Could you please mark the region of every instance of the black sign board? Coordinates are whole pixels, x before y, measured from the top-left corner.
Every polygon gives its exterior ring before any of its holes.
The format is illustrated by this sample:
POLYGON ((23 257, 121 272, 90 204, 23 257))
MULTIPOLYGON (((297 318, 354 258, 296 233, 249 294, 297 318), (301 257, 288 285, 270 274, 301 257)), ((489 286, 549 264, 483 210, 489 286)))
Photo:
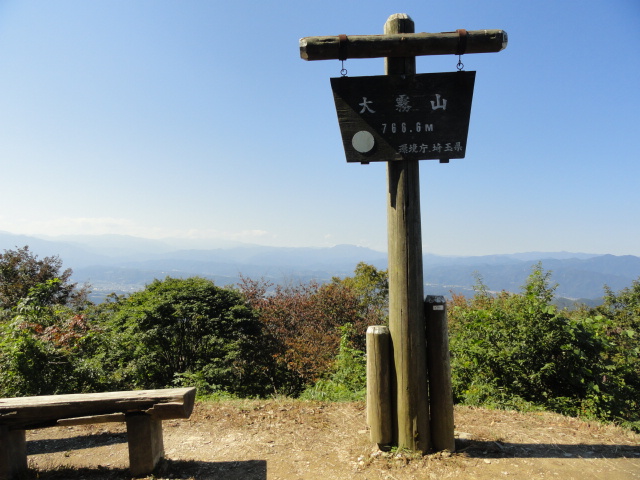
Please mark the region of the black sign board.
POLYGON ((475 77, 475 72, 442 73, 330 78, 347 161, 366 163, 377 161, 436 159, 445 160, 464 157, 465 153, 475 77))

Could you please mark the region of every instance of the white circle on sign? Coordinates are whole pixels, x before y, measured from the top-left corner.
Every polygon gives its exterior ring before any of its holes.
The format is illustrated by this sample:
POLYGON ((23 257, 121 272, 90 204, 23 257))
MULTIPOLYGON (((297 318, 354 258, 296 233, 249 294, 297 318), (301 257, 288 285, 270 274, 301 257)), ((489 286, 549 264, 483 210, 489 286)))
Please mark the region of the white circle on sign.
POLYGON ((370 132, 366 131, 359 131, 353 136, 352 141, 352 145, 354 149, 360 153, 367 153, 371 151, 375 145, 375 141, 373 136, 370 132))

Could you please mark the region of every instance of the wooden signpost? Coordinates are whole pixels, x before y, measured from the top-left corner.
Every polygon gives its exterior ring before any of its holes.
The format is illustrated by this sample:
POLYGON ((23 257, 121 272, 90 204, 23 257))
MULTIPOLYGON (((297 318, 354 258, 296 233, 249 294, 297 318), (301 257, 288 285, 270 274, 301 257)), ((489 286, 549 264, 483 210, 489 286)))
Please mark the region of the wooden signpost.
POLYGON ((394 14, 385 23, 383 35, 307 37, 300 40, 300 54, 304 60, 316 60, 385 57, 385 77, 336 78, 331 80, 347 162, 387 161, 388 195, 387 209, 388 227, 389 308, 390 349, 382 344, 388 336, 384 329, 370 329, 366 336, 374 352, 390 351, 393 358, 389 374, 367 373, 375 378, 373 389, 368 392, 368 402, 379 402, 368 406, 368 417, 373 441, 425 453, 433 448, 453 450, 453 408, 442 404, 451 402, 450 383, 445 380, 448 365, 433 365, 434 381, 450 390, 444 394, 432 389, 431 395, 440 395, 438 401, 430 403, 427 347, 439 353, 428 357, 431 362, 441 361, 446 335, 446 311, 437 304, 435 312, 445 312, 435 316, 430 312, 429 318, 439 323, 437 328, 426 329, 423 278, 419 177, 419 160, 464 158, 475 72, 458 72, 416 75, 415 56, 496 52, 506 48, 507 35, 503 30, 458 31, 441 33, 414 33, 414 22, 406 14, 394 14), (388 378, 390 385, 388 406, 383 390, 388 378), (452 418, 438 418, 432 432, 430 418, 445 416, 452 418), (433 338, 427 338, 427 331, 432 332, 433 338), (432 442, 431 434, 439 436, 432 442))

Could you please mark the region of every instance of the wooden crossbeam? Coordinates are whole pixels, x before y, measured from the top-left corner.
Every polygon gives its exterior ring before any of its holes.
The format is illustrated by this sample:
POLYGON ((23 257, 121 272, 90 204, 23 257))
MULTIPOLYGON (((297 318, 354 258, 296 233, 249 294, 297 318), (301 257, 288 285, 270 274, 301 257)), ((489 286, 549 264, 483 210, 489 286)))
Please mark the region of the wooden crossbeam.
POLYGON ((406 57, 433 55, 484 53, 498 52, 506 48, 508 41, 507 33, 502 30, 477 30, 473 31, 459 30, 454 32, 389 34, 385 35, 323 36, 305 37, 299 40, 301 58, 308 61, 321 60, 357 58, 406 57))

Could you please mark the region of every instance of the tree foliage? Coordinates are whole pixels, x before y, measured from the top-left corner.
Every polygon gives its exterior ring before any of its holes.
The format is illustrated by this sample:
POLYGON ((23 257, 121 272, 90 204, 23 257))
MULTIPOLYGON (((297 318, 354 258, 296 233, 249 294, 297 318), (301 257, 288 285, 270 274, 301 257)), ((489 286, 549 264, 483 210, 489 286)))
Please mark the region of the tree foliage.
MULTIPOLYGON (((83 295, 70 280, 71 270, 60 271, 62 263, 56 256, 39 260, 26 248, 0 254, 0 396, 14 396, 192 385, 202 393, 224 392, 243 396, 277 394, 298 395, 327 400, 362 399, 365 382, 365 333, 368 325, 386 323, 388 310, 388 274, 364 263, 358 264, 352 277, 336 278, 326 284, 273 285, 262 280, 243 279, 239 289, 221 288, 203 278, 155 280, 143 290, 127 296, 112 295, 99 306, 82 301, 83 295)), ((550 274, 536 264, 520 293, 492 293, 479 277, 473 298, 454 295, 448 307, 454 395, 459 403, 526 409, 548 409, 567 414, 616 421, 640 430, 640 279, 617 293, 605 287, 604 305, 567 312, 553 306, 554 288, 550 274)))
POLYGON ((601 326, 601 334, 607 339, 608 347, 602 356, 602 361, 608 364, 610 372, 606 378, 607 383, 613 387, 611 393, 607 392, 615 406, 612 412, 604 411, 608 415, 622 418, 634 426, 636 430, 640 431, 640 279, 636 279, 630 286, 616 293, 606 286, 603 305, 590 311, 590 318, 596 319, 601 326))
POLYGON ((86 294, 85 290, 77 290, 77 284, 70 282, 72 270, 68 269, 62 270, 62 261, 56 256, 46 257, 40 259, 30 251, 28 245, 14 250, 5 250, 0 256, 0 310, 9 310, 16 307, 21 300, 29 295, 32 288, 55 279, 59 279, 54 288, 39 291, 40 296, 37 300, 42 305, 64 305, 72 303, 79 303, 85 299, 86 294), (48 296, 46 298, 42 296, 45 292, 48 296))
POLYGON ((353 327, 350 323, 341 328, 342 334, 338 353, 330 371, 313 385, 309 387, 302 393, 301 398, 322 401, 363 401, 366 397, 366 354, 361 350, 356 349, 353 345, 351 331, 353 327))
POLYGON ((356 265, 353 276, 342 279, 335 277, 331 281, 335 284, 341 285, 351 290, 357 297, 360 311, 359 315, 363 316, 367 325, 388 325, 389 287, 387 270, 379 270, 374 266, 361 262, 356 265))
POLYGON ((313 383, 330 372, 339 349, 342 325, 352 324, 353 328, 349 330, 350 340, 357 349, 363 350, 367 321, 360 308, 359 299, 352 289, 338 282, 322 284, 315 282, 297 285, 274 286, 268 282, 251 280, 244 278, 240 287, 252 307, 256 309, 263 324, 276 361, 276 369, 273 373, 274 384, 278 386, 280 393, 298 395, 304 387, 313 383))
POLYGON ((164 281, 155 280, 143 290, 116 301, 109 309, 113 312, 107 324, 112 335, 111 344, 112 350, 105 356, 118 380, 131 388, 157 388, 197 381, 200 387, 211 392, 222 390, 245 395, 264 393, 264 371, 269 360, 267 353, 262 348, 262 325, 238 291, 215 286, 210 280, 196 277, 181 279, 167 277, 164 281))
MULTIPOLYGON (((544 272, 539 264, 534 267, 520 295, 503 292, 492 296, 480 280, 475 295, 471 300, 455 295, 450 310, 450 324, 454 396, 457 402, 472 404, 486 404, 516 408, 547 408, 564 414, 589 416, 603 419, 630 422, 637 421, 637 396, 639 392, 637 381, 632 383, 632 364, 637 368, 638 348, 637 340, 622 351, 619 336, 626 336, 625 340, 634 338, 638 328, 619 331, 620 325, 600 313, 584 311, 573 313, 558 310, 552 303, 555 286, 550 283, 550 272, 544 272), (625 354, 636 359, 631 361, 625 354)), ((615 316, 616 308, 610 307, 609 312, 615 316)))
POLYGON ((65 306, 51 304, 50 300, 60 289, 60 280, 55 278, 31 287, 26 296, 20 300, 13 310, 10 320, 0 325, 2 336, 0 340, 0 396, 11 396, 39 395, 80 392, 98 389, 100 377, 92 360, 96 348, 102 337, 96 329, 90 325, 85 314, 73 310, 65 306))

